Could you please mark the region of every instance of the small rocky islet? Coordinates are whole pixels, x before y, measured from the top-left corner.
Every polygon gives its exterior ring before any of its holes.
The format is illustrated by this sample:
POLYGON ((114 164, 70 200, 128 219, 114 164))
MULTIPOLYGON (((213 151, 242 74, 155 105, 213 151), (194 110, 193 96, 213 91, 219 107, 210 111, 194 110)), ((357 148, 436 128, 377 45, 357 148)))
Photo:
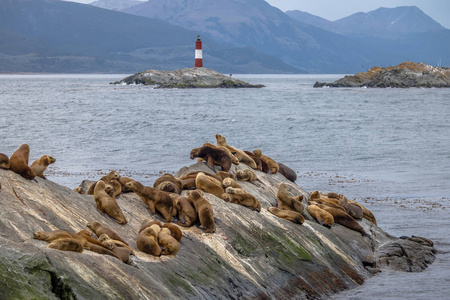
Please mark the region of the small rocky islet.
POLYGON ((151 85, 156 87, 154 88, 259 88, 264 87, 264 85, 258 84, 251 84, 232 77, 232 75, 228 76, 222 74, 214 70, 206 68, 199 68, 195 67, 170 71, 158 70, 152 69, 140 72, 113 83, 117 85, 151 85))
POLYGON ((414 87, 419 88, 450 88, 450 68, 436 67, 422 63, 404 62, 396 66, 390 66, 385 68, 374 66, 366 72, 358 73, 354 75, 348 75, 332 83, 320 82, 316 82, 314 85, 315 88, 326 87, 356 87, 379 88, 410 88, 414 87))
MULTIPOLYGON (((170 299, 269 299, 278 298, 301 299, 319 299, 362 284, 374 274, 383 270, 421 271, 434 261, 436 250, 430 240, 417 237, 395 237, 385 232, 373 222, 363 217, 357 221, 367 234, 362 234, 336 222, 331 228, 323 227, 305 208, 300 212, 304 220, 300 224, 279 218, 269 211, 278 204, 279 185, 285 185, 289 194, 298 197, 302 207, 307 208, 318 193, 309 193, 280 173, 253 169, 243 162, 231 166, 229 173, 236 175, 241 171, 252 171, 258 178, 253 182, 236 179, 245 192, 251 194, 260 202, 261 210, 257 211, 222 199, 206 191, 203 196, 211 205, 214 215, 215 233, 206 233, 202 226, 180 227, 183 237, 180 241, 180 249, 176 255, 155 256, 139 251, 136 242, 141 226, 147 219, 163 221, 158 213, 152 214, 136 193, 123 193, 115 199, 129 222, 123 225, 96 209, 95 195, 83 194, 40 177, 29 180, 11 170, 0 168, 0 224, 2 231, 0 238, 0 277, 3 299, 170 299), (87 230, 92 222, 98 222, 116 232, 135 252, 129 265, 112 256, 85 251, 81 253, 51 249, 45 241, 33 239, 33 232, 40 231, 66 230, 74 233, 81 230, 87 230)), ((172 177, 181 178, 196 172, 219 173, 220 168, 214 166, 214 170, 202 161, 187 167, 183 167, 172 177)), ((84 181, 80 186, 87 191, 92 182, 84 181)), ((188 190, 182 190, 181 196, 189 196, 188 190)), ((189 148, 185 157, 189 159, 189 148)), ((263 152, 269 155, 270 149, 263 152)))

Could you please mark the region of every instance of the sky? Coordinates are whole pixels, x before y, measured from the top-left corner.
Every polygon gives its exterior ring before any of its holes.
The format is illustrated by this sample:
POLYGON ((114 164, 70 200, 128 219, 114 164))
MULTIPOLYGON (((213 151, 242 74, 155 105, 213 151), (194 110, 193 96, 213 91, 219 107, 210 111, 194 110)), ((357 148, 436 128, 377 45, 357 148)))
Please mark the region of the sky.
MULTIPOLYGON (((391 8, 399 6, 416 6, 429 16, 446 28, 450 29, 450 0, 265 0, 271 5, 278 8, 283 11, 292 10, 299 10, 333 21, 350 15, 359 12, 368 12, 376 9, 380 7, 386 7, 391 8)), ((90 3, 95 0, 65 0, 68 1, 83 3, 90 3)))

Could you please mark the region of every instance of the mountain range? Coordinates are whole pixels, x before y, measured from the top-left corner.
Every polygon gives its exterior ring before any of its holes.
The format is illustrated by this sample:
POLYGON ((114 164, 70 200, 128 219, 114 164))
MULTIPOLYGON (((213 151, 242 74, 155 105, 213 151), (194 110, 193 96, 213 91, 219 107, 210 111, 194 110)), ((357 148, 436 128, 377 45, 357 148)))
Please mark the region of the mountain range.
POLYGON ((98 0, 89 5, 57 0, 0 0, 0 72, 136 72, 148 69, 174 69, 193 66, 194 43, 198 33, 203 39, 204 66, 226 73, 353 73, 366 70, 374 65, 384 66, 397 64, 402 61, 412 60, 434 65, 439 62, 442 66, 450 66, 450 32, 416 7, 381 8, 368 13, 358 13, 333 22, 299 11, 289 11, 285 13, 262 0, 171 0, 142 2, 133 0, 98 0))

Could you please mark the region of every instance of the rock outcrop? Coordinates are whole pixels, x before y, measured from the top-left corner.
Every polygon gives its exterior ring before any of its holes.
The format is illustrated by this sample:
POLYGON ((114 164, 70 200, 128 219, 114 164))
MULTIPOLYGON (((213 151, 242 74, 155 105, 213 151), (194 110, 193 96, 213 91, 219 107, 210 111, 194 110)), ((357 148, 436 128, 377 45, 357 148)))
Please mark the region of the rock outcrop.
MULTIPOLYGON (((145 204, 133 193, 123 194, 116 199, 129 222, 121 226, 108 216, 97 211, 93 196, 78 193, 46 179, 27 180, 11 171, 0 169, 0 180, 2 187, 0 191, 0 292, 3 299, 273 299, 317 299, 360 285, 377 271, 387 268, 409 271, 421 270, 434 260, 435 249, 429 244, 419 242, 415 239, 402 239, 391 236, 367 220, 358 222, 371 237, 363 236, 359 233, 337 224, 330 229, 320 225, 305 210, 303 214, 306 220, 303 226, 278 218, 267 211, 268 206, 276 206, 276 195, 279 182, 285 182, 290 193, 294 195, 303 194, 305 207, 310 194, 278 173, 274 175, 256 171, 259 181, 254 183, 240 182, 243 188, 261 202, 262 209, 260 213, 239 205, 225 202, 213 195, 205 193, 205 197, 212 203, 217 231, 213 234, 205 234, 201 228, 194 227, 182 228, 183 236, 179 252, 174 256, 155 257, 136 250, 136 239, 141 223, 148 218, 162 220, 151 214, 145 204), (136 256, 132 256, 133 265, 126 264, 111 256, 97 254, 86 250, 82 253, 68 252, 46 248, 47 242, 33 239, 33 232, 63 229, 75 232, 87 228, 87 223, 96 221, 113 229, 134 249, 136 256)), ((211 172, 205 163, 198 163, 189 167, 183 167, 176 176, 199 170, 211 172)), ((241 164, 232 167, 231 172, 248 167, 241 164)), ((83 182, 86 191, 88 182, 83 182)))
POLYGON ((155 70, 153 69, 144 71, 125 78, 120 81, 114 82, 114 84, 133 84, 154 85, 158 88, 259 88, 264 86, 262 85, 255 85, 236 79, 231 76, 226 76, 216 71, 205 68, 185 68, 185 69, 169 71, 155 70))
POLYGON ((450 69, 448 68, 435 67, 421 63, 405 62, 396 66, 383 68, 377 67, 373 67, 366 72, 346 76, 332 83, 320 82, 315 82, 314 87, 357 87, 380 88, 385 88, 389 87, 394 88, 407 88, 411 87, 430 88, 434 87, 441 88, 446 88, 450 87, 450 69))

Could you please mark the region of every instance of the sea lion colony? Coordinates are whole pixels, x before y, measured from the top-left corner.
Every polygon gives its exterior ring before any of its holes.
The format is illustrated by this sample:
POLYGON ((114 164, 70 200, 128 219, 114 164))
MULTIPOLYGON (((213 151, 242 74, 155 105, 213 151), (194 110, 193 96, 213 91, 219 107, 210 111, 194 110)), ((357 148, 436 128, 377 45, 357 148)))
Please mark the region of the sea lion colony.
MULTIPOLYGON (((90 186, 86 194, 93 194, 97 210, 108 215, 120 224, 126 226, 127 221, 115 199, 123 193, 132 192, 136 193, 152 214, 165 221, 164 226, 158 221, 148 219, 144 221, 136 238, 137 250, 156 256, 165 255, 175 255, 179 251, 182 232, 178 226, 189 227, 196 225, 207 233, 215 233, 214 213, 210 202, 204 197, 204 192, 211 194, 227 202, 243 206, 259 213, 261 209, 261 203, 237 182, 249 181, 254 184, 258 179, 256 173, 248 169, 230 172, 230 165, 243 163, 256 170, 275 173, 279 172, 292 181, 296 180, 295 171, 269 157, 262 154, 261 150, 243 151, 227 144, 225 137, 216 134, 217 146, 207 143, 201 147, 192 149, 190 155, 191 159, 198 158, 206 163, 213 172, 192 172, 178 178, 170 174, 164 174, 157 179, 152 188, 130 178, 122 177, 115 171, 110 172, 90 186), (181 196, 182 190, 189 190, 185 196, 181 196), (220 167, 223 171, 216 171, 216 166, 220 167)), ((83 252, 84 249, 112 256, 126 263, 133 264, 130 255, 134 255, 133 249, 115 232, 97 222, 87 224, 89 230, 85 229, 75 234, 64 230, 58 230, 50 232, 35 232, 33 237, 51 243, 46 247, 68 251, 83 252), (99 239, 92 237, 93 232, 99 239)), ((367 235, 356 220, 364 218, 376 224, 375 216, 364 206, 354 201, 349 201, 345 196, 334 193, 324 194, 318 191, 313 191, 307 205, 307 212, 322 225, 329 228, 337 223, 359 232, 363 235, 367 235)), ((279 185, 276 197, 277 206, 266 209, 275 216, 300 224, 305 223, 303 195, 291 196, 288 190, 288 184, 282 182, 279 185)), ((28 165, 29 149, 28 144, 24 144, 9 158, 0 152, 0 168, 10 169, 28 179, 33 179, 36 175, 45 179, 43 173, 47 165, 56 161, 53 157, 43 156, 34 163, 40 167, 37 175, 28 165)), ((84 190, 78 186, 74 191, 83 194, 84 190)))

